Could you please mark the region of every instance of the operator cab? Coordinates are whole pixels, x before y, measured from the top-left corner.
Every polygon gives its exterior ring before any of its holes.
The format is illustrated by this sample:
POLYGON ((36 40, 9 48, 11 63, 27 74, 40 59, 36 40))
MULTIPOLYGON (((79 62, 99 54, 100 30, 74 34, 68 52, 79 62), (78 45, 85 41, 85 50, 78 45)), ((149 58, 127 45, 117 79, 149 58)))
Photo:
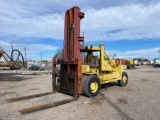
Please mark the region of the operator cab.
POLYGON ((99 58, 97 54, 97 52, 100 52, 98 51, 94 51, 86 49, 81 49, 81 58, 84 60, 82 60, 84 65, 88 65, 92 68, 98 68, 99 66, 99 62, 100 62, 99 58))

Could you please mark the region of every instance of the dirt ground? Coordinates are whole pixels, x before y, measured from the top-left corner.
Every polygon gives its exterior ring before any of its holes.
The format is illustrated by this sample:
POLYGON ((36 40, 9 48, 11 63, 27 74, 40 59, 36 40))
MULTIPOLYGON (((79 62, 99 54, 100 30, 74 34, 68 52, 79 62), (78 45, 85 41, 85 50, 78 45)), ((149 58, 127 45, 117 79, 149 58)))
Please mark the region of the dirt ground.
POLYGON ((102 90, 98 96, 94 98, 89 98, 84 96, 80 96, 80 97, 77 101, 56 107, 43 110, 27 114, 22 114, 18 111, 20 110, 31 107, 48 103, 51 103, 60 100, 71 98, 71 96, 65 95, 61 93, 57 93, 31 99, 7 103, 6 99, 27 95, 30 95, 40 93, 48 92, 52 91, 51 74, 31 75, 21 75, 20 73, 29 72, 31 71, 23 71, 25 70, 18 71, 16 76, 16 71, 4 70, 0 70, 0 120, 53 120, 51 119, 58 120, 118 120, 160 120, 160 68, 155 68, 151 66, 141 66, 137 69, 131 70, 124 70, 128 73, 129 79, 129 84, 125 87, 121 87, 116 84, 118 83, 113 83, 110 85, 102 86, 102 90))

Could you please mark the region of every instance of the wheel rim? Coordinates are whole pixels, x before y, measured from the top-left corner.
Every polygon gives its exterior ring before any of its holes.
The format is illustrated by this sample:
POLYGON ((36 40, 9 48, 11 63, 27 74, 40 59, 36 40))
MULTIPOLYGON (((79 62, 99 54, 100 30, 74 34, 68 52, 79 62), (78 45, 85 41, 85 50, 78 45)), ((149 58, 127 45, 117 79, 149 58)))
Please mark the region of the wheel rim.
POLYGON ((98 83, 96 81, 92 81, 94 82, 91 82, 90 86, 91 92, 95 93, 98 89, 98 83))
POLYGON ((125 76, 123 76, 123 83, 126 83, 127 81, 127 77, 125 76))

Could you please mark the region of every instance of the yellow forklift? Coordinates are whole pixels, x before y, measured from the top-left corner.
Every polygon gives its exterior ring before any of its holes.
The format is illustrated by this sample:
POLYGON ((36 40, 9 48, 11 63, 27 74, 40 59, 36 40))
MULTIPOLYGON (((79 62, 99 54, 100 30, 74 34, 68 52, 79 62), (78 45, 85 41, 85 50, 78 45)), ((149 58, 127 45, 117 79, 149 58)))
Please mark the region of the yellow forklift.
POLYGON ((82 86, 83 94, 87 95, 85 96, 93 97, 97 96, 101 88, 101 84, 109 83, 111 82, 118 81, 118 84, 123 87, 124 86, 126 86, 128 82, 128 76, 126 72, 124 72, 124 68, 123 65, 116 65, 115 63, 108 55, 105 51, 104 46, 104 44, 100 44, 100 46, 87 46, 81 49, 81 52, 86 52, 86 56, 83 64, 82 65, 82 86), (94 55, 94 52, 98 52, 100 57, 94 55))
POLYGON ((120 86, 126 86, 128 82, 128 76, 126 72, 124 72, 124 68, 123 65, 116 65, 114 61, 109 57, 104 48, 104 44, 100 44, 100 46, 84 46, 83 44, 84 40, 84 36, 80 36, 80 20, 84 17, 84 13, 80 11, 79 7, 76 6, 66 11, 65 15, 64 44, 64 52, 63 59, 59 59, 53 58, 52 67, 52 88, 53 88, 51 92, 37 94, 35 95, 24 96, 16 98, 12 98, 7 100, 9 102, 17 101, 52 94, 56 92, 59 92, 71 95, 73 96, 73 98, 42 105, 24 109, 19 111, 23 114, 32 112, 44 109, 61 105, 72 102, 78 99, 79 95, 83 94, 89 97, 93 97, 97 96, 101 88, 101 85, 104 84, 117 81, 120 86), (57 67, 56 67, 59 63, 60 69, 58 73, 57 71, 57 67), (97 55, 97 51, 99 53, 99 57, 94 54, 96 53, 97 55), (59 82, 59 86, 56 85, 57 81, 59 82))

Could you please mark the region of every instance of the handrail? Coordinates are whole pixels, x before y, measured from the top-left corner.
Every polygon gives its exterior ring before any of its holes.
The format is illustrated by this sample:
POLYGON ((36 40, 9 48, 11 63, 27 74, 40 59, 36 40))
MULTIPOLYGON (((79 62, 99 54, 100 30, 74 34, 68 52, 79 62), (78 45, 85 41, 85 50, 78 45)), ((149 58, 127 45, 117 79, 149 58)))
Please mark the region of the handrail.
POLYGON ((108 54, 104 51, 104 53, 107 57, 109 61, 112 65, 114 67, 116 67, 116 65, 111 59, 108 54))

